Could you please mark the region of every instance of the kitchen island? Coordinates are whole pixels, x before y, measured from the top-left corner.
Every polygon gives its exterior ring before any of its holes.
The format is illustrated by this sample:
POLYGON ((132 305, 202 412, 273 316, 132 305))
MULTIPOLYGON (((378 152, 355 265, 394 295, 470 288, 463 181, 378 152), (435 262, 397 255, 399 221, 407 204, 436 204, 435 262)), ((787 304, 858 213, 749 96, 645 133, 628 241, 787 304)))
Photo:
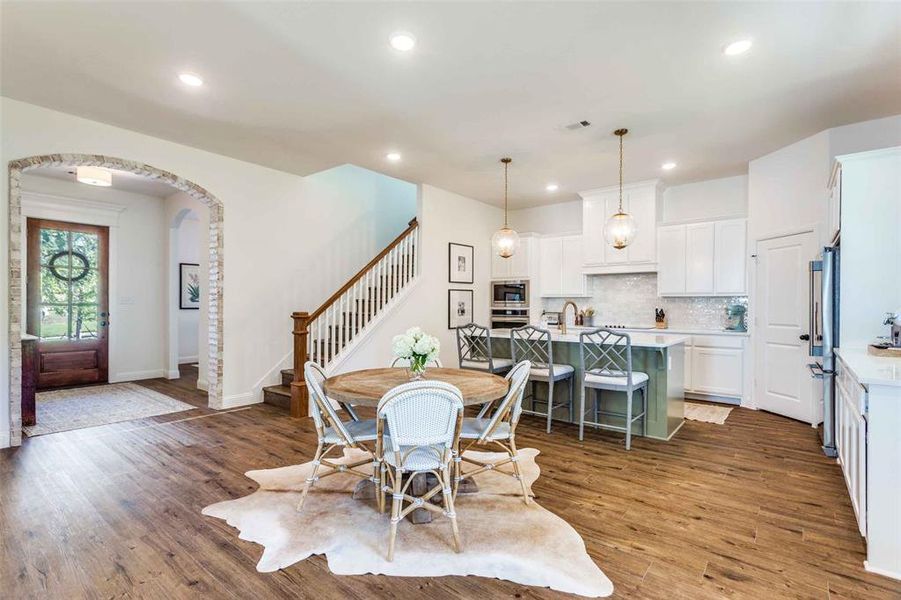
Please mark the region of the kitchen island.
MULTIPOLYGON (((633 371, 645 372, 649 377, 648 390, 647 436, 657 439, 669 440, 683 424, 684 404, 684 360, 686 336, 674 334, 659 334, 649 331, 628 334, 631 338, 633 371)), ((554 364, 570 364, 575 370, 573 388, 573 414, 569 415, 565 406, 555 409, 553 419, 577 423, 582 370, 580 365, 579 334, 592 328, 568 327, 565 334, 553 327, 550 329, 554 364)), ((492 352, 495 357, 511 358, 510 329, 492 329, 490 333, 492 340, 492 352)), ((603 390, 603 410, 625 412, 626 393, 603 390)), ((536 383, 534 387, 537 410, 544 411, 546 402, 546 384, 536 383)), ((556 405, 568 398, 569 385, 565 380, 556 383, 554 395, 556 405)), ((586 419, 593 420, 592 407, 592 395, 597 391, 587 387, 585 401, 586 419)), ((601 422, 619 426, 623 426, 623 419, 607 416, 601 418, 601 422)), ((640 422, 634 422, 632 435, 641 435, 640 422)), ((531 410, 532 400, 525 398, 523 405, 527 410, 531 410)), ((640 394, 635 394, 635 406, 639 407, 640 394)))

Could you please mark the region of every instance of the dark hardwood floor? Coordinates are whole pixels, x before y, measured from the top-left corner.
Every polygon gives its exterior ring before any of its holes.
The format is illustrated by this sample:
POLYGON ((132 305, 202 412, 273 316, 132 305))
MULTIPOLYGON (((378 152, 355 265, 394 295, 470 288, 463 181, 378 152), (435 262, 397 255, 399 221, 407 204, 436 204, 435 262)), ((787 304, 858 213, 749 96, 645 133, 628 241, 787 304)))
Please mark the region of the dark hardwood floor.
MULTIPOLYGON (((223 522, 199 514, 206 504, 251 493, 256 485, 242 474, 248 470, 288 465, 311 460, 316 438, 309 420, 294 420, 266 404, 220 413, 208 409, 190 374, 177 381, 151 380, 144 385, 199 406, 193 411, 27 439, 21 448, 0 451, 0 598, 342 598, 559 597, 563 594, 490 579, 454 577, 420 579, 377 576, 338 577, 330 574, 324 557, 314 557, 276 573, 260 574, 254 568, 263 548, 238 539, 236 531, 223 522)), ((838 466, 820 453, 814 428, 763 412, 735 409, 724 426, 688 422, 671 443, 636 439, 631 453, 623 450, 619 435, 591 431, 580 444, 574 427, 556 423, 552 435, 545 435, 542 420, 525 417, 519 431, 519 447, 538 447, 542 476, 534 487, 540 503, 570 522, 583 536, 589 553, 615 584, 615 598, 901 598, 901 583, 863 571, 864 550, 838 466)), ((523 552, 547 552, 551 549, 524 547, 523 552)), ((460 523, 465 545, 466 523, 460 523)))

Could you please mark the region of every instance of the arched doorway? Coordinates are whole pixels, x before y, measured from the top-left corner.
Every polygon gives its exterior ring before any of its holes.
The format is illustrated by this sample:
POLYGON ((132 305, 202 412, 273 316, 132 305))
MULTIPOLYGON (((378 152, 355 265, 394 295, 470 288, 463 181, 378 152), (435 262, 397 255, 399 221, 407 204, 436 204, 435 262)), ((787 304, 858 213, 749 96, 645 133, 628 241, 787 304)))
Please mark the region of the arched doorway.
POLYGON ((22 246, 21 235, 23 224, 21 205, 21 176, 27 171, 49 166, 95 166, 130 172, 163 182, 205 204, 209 209, 209 291, 207 295, 209 364, 207 377, 209 406, 216 409, 222 408, 223 300, 223 205, 217 198, 198 185, 166 171, 141 163, 108 156, 79 154, 50 154, 19 159, 9 162, 9 305, 10 385, 9 393, 10 411, 10 441, 13 446, 21 444, 21 380, 19 376, 22 360, 21 337, 23 330, 23 277, 21 267, 22 246))

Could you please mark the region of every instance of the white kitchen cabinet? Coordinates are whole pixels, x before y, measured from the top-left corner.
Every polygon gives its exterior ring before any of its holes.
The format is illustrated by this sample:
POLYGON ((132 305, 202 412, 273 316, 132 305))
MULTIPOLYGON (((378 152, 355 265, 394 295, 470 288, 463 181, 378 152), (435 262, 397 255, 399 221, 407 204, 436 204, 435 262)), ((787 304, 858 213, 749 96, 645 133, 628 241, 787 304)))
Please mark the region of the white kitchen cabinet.
POLYGON ((509 258, 503 258, 499 256, 492 250, 491 277, 494 280, 508 280, 529 279, 534 275, 532 265, 532 256, 535 239, 532 235, 521 235, 519 247, 514 255, 509 258))
POLYGON ((841 187, 842 171, 840 162, 835 162, 828 186, 827 203, 827 226, 826 237, 824 244, 833 242, 841 226, 841 199, 842 191, 841 187))
POLYGON ((658 229, 658 274, 657 279, 659 295, 676 294, 685 293, 686 281, 686 229, 684 225, 664 226, 658 229))
POLYGON ((570 235, 568 236, 547 236, 539 238, 538 248, 539 252, 538 262, 539 266, 539 284, 541 296, 548 297, 556 297, 579 296, 585 295, 585 277, 582 272, 583 256, 581 235, 570 235))
POLYGON ((686 277, 685 292, 690 295, 712 295, 714 291, 714 277, 715 225, 711 223, 699 223, 686 226, 686 277))
POLYGON ((657 245, 656 224, 662 198, 658 181, 654 180, 625 185, 623 189, 623 210, 632 216, 636 226, 636 235, 632 243, 624 249, 617 250, 606 242, 603 233, 606 221, 619 210, 619 187, 613 186, 579 193, 583 200, 583 272, 590 274, 653 272, 657 271, 657 245))
POLYGON ((658 276, 658 295, 663 296, 729 296, 746 294, 746 219, 733 219, 720 221, 662 226, 658 228, 658 256, 657 260, 658 276))
POLYGON ((866 483, 867 468, 866 459, 867 423, 863 415, 866 410, 866 390, 859 385, 842 362, 838 360, 836 369, 835 404, 835 424, 836 446, 838 457, 861 535, 866 537, 866 483))
POLYGON ((692 395, 701 397, 710 396, 740 402, 744 396, 748 338, 741 335, 691 335, 685 345, 685 358, 684 391, 692 395))
POLYGON ((702 393, 733 397, 741 397, 742 393, 743 369, 743 350, 731 348, 715 348, 694 346, 692 350, 692 371, 691 378, 693 390, 702 393))
POLYGON ((744 295, 747 289, 746 282, 746 219, 734 219, 715 222, 714 281, 714 290, 717 295, 744 295))

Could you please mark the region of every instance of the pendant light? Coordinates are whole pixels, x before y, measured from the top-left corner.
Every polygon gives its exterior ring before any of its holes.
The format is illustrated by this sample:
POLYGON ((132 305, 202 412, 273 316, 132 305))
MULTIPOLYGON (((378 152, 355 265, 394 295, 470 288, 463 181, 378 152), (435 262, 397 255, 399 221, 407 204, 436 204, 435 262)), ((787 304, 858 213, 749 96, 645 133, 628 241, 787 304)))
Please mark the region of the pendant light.
POLYGON ((508 190, 508 167, 512 160, 510 157, 504 157, 499 161, 504 164, 504 226, 496 232, 492 237, 492 245, 497 255, 503 258, 509 258, 513 256, 518 248, 519 244, 519 236, 517 232, 508 227, 507 218, 508 190))
POLYGON ((604 236, 606 240, 614 249, 621 250, 625 248, 633 241, 637 231, 633 217, 623 210, 623 137, 628 133, 628 129, 619 129, 613 132, 619 139, 619 203, 618 212, 609 218, 604 229, 604 236))

